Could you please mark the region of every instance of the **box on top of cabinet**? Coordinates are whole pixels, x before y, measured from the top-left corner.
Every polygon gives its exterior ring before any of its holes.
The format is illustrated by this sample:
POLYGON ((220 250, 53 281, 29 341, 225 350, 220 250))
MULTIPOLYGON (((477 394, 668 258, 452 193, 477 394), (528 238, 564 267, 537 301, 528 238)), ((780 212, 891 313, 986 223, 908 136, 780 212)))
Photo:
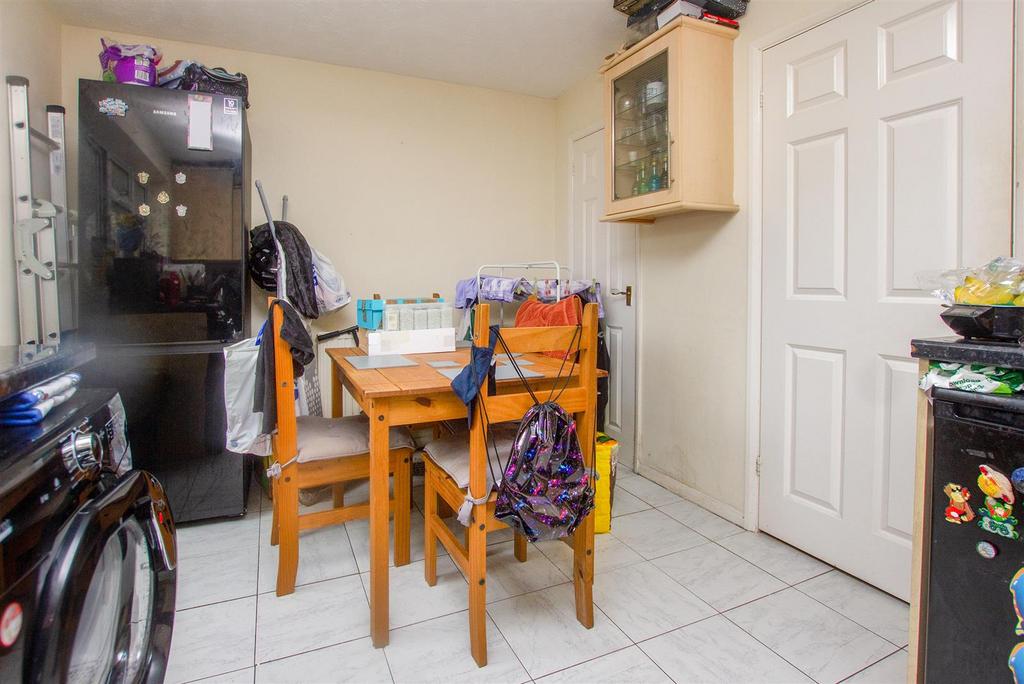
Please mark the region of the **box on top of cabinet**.
POLYGON ((733 42, 739 33, 735 30, 682 15, 624 52, 609 58, 603 66, 606 155, 605 221, 653 221, 656 217, 690 211, 737 211, 733 198, 733 42))

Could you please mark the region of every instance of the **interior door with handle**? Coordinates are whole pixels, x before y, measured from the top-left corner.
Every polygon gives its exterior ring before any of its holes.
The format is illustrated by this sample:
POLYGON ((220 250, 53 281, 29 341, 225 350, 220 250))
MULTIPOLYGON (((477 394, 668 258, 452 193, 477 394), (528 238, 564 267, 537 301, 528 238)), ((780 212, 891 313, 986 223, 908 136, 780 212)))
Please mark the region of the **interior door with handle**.
POLYGON ((602 288, 604 313, 604 333, 610 359, 608 401, 604 431, 619 442, 618 463, 626 470, 634 466, 636 361, 636 308, 632 303, 633 289, 636 275, 637 233, 635 224, 600 222, 604 201, 604 150, 603 131, 598 131, 574 141, 572 145, 571 234, 571 264, 575 278, 598 280, 602 288))
POLYGON ((767 50, 764 55, 761 466, 758 522, 763 530, 903 599, 909 596, 914 489, 917 361, 909 357, 910 338, 949 335, 939 319, 940 307, 915 276, 919 273, 982 263, 1009 250, 1011 226, 1012 72, 1013 3, 951 0, 937 3, 877 0, 767 50))
POLYGON ((625 305, 628 307, 632 305, 632 286, 628 284, 624 290, 611 290, 608 294, 615 296, 625 296, 625 305))

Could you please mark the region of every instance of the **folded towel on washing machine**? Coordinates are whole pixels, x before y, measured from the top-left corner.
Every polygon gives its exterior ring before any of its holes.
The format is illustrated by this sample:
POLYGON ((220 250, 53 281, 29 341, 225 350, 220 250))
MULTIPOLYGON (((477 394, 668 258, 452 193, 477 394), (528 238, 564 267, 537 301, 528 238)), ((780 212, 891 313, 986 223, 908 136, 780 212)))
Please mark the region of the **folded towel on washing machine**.
POLYGON ((80 373, 69 373, 17 394, 0 405, 0 425, 8 426, 29 425, 40 422, 52 409, 68 400, 76 391, 81 379, 80 373))
POLYGON ((33 407, 46 400, 62 394, 72 387, 76 387, 81 381, 81 375, 76 372, 69 372, 17 394, 0 404, 0 412, 25 409, 33 407))

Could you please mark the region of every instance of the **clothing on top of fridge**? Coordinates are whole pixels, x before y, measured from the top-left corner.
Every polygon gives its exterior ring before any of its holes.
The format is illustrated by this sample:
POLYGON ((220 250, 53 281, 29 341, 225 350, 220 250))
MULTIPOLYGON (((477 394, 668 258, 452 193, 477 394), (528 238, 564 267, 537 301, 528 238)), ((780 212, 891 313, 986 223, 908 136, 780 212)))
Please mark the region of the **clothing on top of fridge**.
MULTIPOLYGON (((277 238, 284 252, 287 298, 305 318, 318 318, 320 309, 317 300, 315 272, 310 245, 295 225, 284 221, 274 221, 277 238)), ((268 224, 264 223, 252 230, 249 263, 250 275, 256 284, 270 292, 277 292, 278 258, 273 235, 268 224)))
POLYGON ((477 289, 477 276, 459 280, 456 286, 455 308, 465 309, 471 306, 479 300, 509 302, 520 301, 533 294, 533 285, 524 277, 509 277, 483 276, 480 280, 479 293, 477 289))
POLYGON ((557 279, 543 279, 535 282, 537 296, 540 301, 549 303, 556 301, 559 289, 562 299, 571 295, 579 295, 587 303, 598 303, 598 317, 603 319, 604 315, 600 283, 594 280, 577 280, 563 281, 558 289, 557 279))
POLYGON ((194 61, 186 59, 184 60, 176 60, 171 64, 162 68, 158 69, 156 84, 159 87, 170 89, 177 89, 185 75, 185 71, 194 61))
POLYGON ((232 73, 222 67, 208 67, 200 63, 192 62, 184 67, 181 78, 176 80, 173 87, 178 90, 193 91, 225 95, 241 99, 246 109, 251 106, 248 97, 249 91, 249 85, 247 77, 243 72, 232 73))
POLYGON ((275 300, 269 308, 266 327, 260 343, 260 351, 256 366, 256 383, 253 401, 253 412, 263 412, 263 434, 271 434, 277 425, 276 404, 276 373, 274 359, 273 311, 275 306, 280 306, 283 312, 281 338, 290 345, 295 377, 301 377, 304 371, 304 367, 314 360, 313 342, 301 318, 294 308, 281 300, 275 300))

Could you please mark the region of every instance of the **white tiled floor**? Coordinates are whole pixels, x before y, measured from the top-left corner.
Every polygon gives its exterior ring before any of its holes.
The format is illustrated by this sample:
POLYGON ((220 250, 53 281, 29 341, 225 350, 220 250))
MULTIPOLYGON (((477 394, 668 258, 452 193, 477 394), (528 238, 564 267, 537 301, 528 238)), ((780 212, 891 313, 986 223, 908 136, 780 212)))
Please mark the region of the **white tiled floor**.
MULTIPOLYGON (((576 621, 570 577, 571 551, 558 541, 531 545, 527 564, 515 561, 508 535, 492 535, 488 557, 488 668, 478 669, 469 654, 466 582, 448 557, 438 558, 438 586, 428 588, 422 577, 422 514, 414 510, 412 564, 391 571, 391 640, 386 650, 373 649, 369 641, 365 520, 302 534, 297 590, 287 598, 275 596, 276 549, 269 545, 269 505, 255 488, 246 518, 180 527, 179 532, 180 567, 177 614, 167 681, 240 683, 397 682, 643 682, 905 682, 908 605, 765 535, 750 533, 636 475, 619 477, 611 533, 596 537, 595 628, 586 631, 576 621)), ((352 502, 366 493, 357 491, 346 496, 352 502)), ((421 506, 422 492, 418 487, 413 498, 421 506)))

